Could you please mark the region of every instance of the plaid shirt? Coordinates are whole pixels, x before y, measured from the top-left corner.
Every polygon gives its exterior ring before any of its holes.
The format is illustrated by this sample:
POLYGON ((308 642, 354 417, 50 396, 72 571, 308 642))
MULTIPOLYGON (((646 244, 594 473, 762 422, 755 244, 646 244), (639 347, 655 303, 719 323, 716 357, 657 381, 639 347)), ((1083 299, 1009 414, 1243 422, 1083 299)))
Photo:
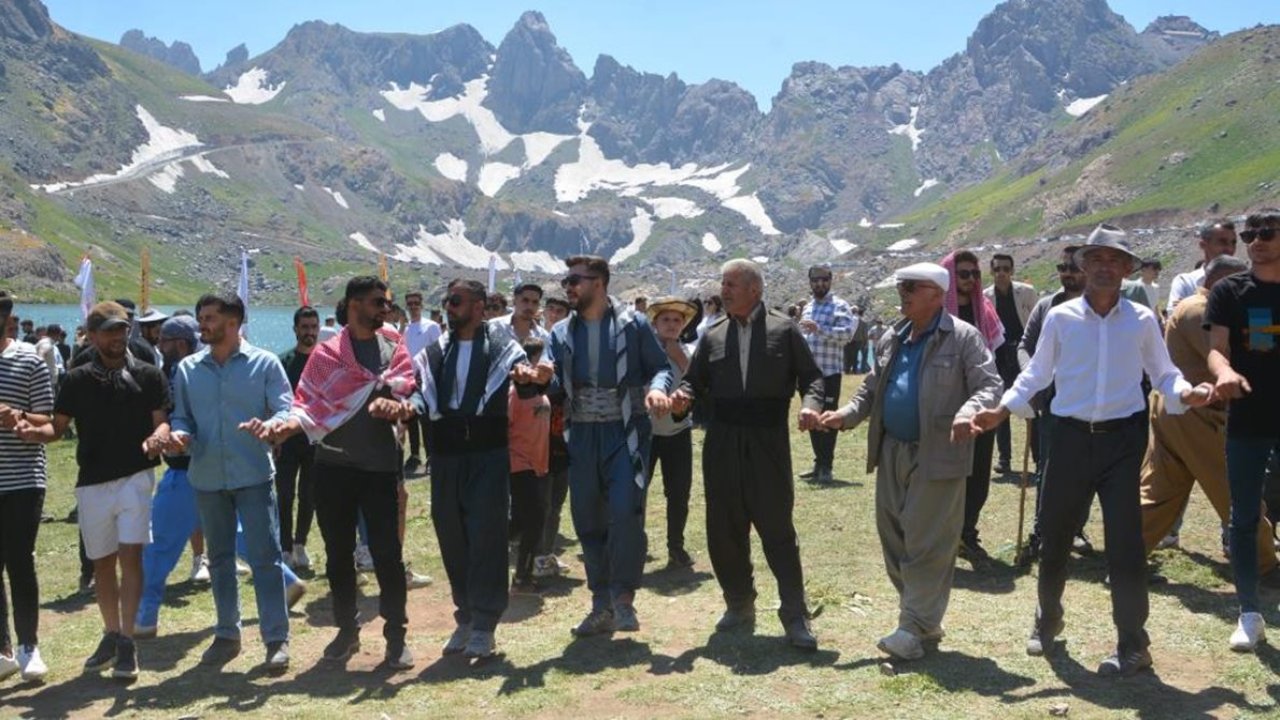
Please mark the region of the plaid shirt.
POLYGON ((811 320, 817 324, 818 332, 804 334, 815 360, 824 376, 837 375, 841 374, 843 369, 843 347, 853 339, 858 321, 847 302, 830 292, 821 300, 812 299, 805 306, 801 316, 801 320, 811 320))

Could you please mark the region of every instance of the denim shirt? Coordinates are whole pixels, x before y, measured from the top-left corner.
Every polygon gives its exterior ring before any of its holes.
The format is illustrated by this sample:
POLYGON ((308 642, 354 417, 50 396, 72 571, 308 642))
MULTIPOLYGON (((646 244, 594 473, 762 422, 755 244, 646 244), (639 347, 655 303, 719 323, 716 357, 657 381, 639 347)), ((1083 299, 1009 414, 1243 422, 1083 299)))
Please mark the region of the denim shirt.
POLYGON ((189 480, 198 491, 211 492, 239 489, 273 481, 275 469, 270 446, 237 427, 255 417, 267 421, 285 421, 294 400, 287 376, 277 356, 242 341, 239 348, 220 366, 207 348, 184 359, 175 371, 172 392, 174 407, 170 421, 172 431, 189 434, 191 438, 189 480))
POLYGON ((937 329, 941 313, 939 313, 925 331, 914 341, 910 340, 911 324, 906 325, 899 334, 899 348, 888 373, 884 402, 883 421, 885 430, 889 435, 902 442, 918 442, 920 438, 919 375, 926 341, 937 329))

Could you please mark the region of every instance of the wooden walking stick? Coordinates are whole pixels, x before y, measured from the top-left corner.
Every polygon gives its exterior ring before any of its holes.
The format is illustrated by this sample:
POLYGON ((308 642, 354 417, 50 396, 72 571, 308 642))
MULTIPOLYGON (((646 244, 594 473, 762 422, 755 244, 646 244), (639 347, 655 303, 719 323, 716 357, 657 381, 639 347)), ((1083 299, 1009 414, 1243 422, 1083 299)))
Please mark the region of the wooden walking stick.
POLYGON ((1025 433, 1024 450, 1020 478, 1020 494, 1018 524, 1014 565, 1020 565, 1023 561, 1023 537, 1025 514, 1025 504, 1028 486, 1028 467, 1030 452, 1030 445, 1032 441, 1031 426, 1031 420, 1027 419, 1025 423, 1025 433))

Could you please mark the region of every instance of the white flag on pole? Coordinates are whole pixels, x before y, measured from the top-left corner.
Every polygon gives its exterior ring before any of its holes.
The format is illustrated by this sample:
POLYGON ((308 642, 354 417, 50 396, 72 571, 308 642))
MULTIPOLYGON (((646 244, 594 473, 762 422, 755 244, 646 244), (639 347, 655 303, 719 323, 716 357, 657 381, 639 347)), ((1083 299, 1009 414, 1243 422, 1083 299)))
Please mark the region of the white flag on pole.
POLYGON ((249 320, 248 312, 249 300, 249 291, 248 254, 247 250, 242 249, 240 261, 240 273, 237 290, 237 294, 244 305, 246 310, 245 315, 245 320, 240 329, 240 333, 242 337, 247 336, 247 327, 249 320))
POLYGON ((92 262, 90 258, 86 255, 83 259, 77 276, 73 282, 81 289, 80 306, 82 322, 87 322, 87 317, 95 302, 95 289, 92 262))
POLYGON ((491 253, 489 260, 488 271, 488 292, 492 293, 496 291, 496 281, 498 262, 498 257, 496 253, 491 253))

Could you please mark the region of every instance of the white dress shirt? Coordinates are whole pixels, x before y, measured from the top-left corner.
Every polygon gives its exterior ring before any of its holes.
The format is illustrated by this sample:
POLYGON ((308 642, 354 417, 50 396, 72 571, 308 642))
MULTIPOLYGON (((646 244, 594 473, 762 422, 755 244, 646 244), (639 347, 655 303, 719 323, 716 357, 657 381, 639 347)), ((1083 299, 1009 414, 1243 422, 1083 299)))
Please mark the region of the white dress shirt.
POLYGON ((1166 316, 1171 316, 1177 304, 1182 300, 1195 294, 1203 284, 1205 273, 1203 266, 1191 271, 1177 275, 1171 283, 1166 311, 1166 316))
POLYGON ((426 347, 437 340, 441 335, 441 327, 433 321, 424 318, 416 322, 410 320, 405 327, 404 336, 408 352, 411 358, 415 357, 426 347))
POLYGON ((1000 402, 1012 413, 1029 418, 1034 415, 1030 402, 1036 393, 1055 383, 1056 391, 1050 410, 1055 415, 1091 422, 1121 419, 1142 411, 1146 407, 1141 385, 1144 370, 1164 397, 1169 414, 1182 414, 1185 410, 1180 393, 1192 388, 1171 360, 1154 314, 1150 309, 1122 298, 1106 316, 1099 316, 1082 297, 1061 303, 1048 313, 1033 357, 1000 402))

